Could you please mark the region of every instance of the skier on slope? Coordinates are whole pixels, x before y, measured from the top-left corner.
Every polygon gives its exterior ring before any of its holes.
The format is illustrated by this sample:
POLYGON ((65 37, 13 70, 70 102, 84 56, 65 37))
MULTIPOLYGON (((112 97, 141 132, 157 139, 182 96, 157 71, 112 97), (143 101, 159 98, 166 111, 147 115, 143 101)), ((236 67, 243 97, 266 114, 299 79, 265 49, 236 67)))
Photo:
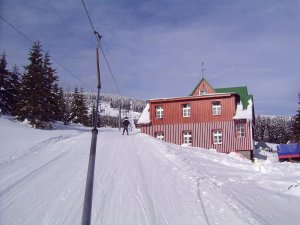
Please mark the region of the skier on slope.
POLYGON ((128 117, 125 117, 122 123, 123 125, 123 136, 126 130, 127 134, 128 136, 128 127, 130 123, 128 119, 128 117))

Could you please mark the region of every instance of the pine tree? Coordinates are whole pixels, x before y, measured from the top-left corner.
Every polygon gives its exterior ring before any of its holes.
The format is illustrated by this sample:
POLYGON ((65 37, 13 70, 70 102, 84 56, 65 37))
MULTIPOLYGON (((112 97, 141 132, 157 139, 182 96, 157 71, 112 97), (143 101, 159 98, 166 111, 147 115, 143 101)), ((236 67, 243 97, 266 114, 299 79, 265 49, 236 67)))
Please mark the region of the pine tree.
POLYGON ((56 113, 60 111, 59 106, 60 108, 59 101, 60 101, 59 96, 59 91, 60 91, 57 83, 58 79, 58 76, 54 73, 56 73, 55 69, 52 68, 52 64, 50 61, 50 56, 48 52, 44 55, 43 65, 45 79, 44 77, 44 85, 45 93, 47 93, 46 98, 46 102, 45 113, 48 118, 49 121, 57 120, 60 116, 56 113))
POLYGON ((62 88, 58 88, 57 86, 58 89, 57 94, 55 96, 55 102, 57 105, 57 113, 55 113, 55 115, 54 119, 60 121, 67 122, 67 113, 66 115, 67 109, 66 102, 64 98, 64 93, 62 88))
POLYGON ((86 105, 86 100, 84 96, 84 92, 82 88, 79 94, 80 98, 80 120, 82 124, 88 126, 89 121, 88 114, 88 109, 86 105))
POLYGON ((79 111, 78 107, 79 103, 79 92, 77 87, 75 87, 74 92, 72 95, 70 106, 70 115, 69 120, 70 122, 74 122, 76 123, 79 111))
POLYGON ((9 94, 7 89, 8 85, 8 82, 9 72, 6 67, 7 67, 7 64, 6 55, 4 51, 1 56, 0 63, 0 113, 8 114, 10 110, 9 109, 8 102, 9 94))
POLYGON ((55 120, 61 121, 64 122, 64 125, 68 125, 69 123, 70 112, 69 101, 69 97, 68 95, 65 99, 65 95, 64 92, 62 88, 58 88, 58 93, 56 97, 57 98, 56 101, 58 105, 57 107, 57 111, 55 115, 55 120))
MULTIPOLYGON (((296 115, 293 123, 293 127, 292 129, 293 133, 293 137, 295 141, 296 142, 300 143, 300 106, 299 107, 299 109, 297 111, 297 115, 296 115)), ((298 94, 299 102, 298 102, 299 104, 300 105, 300 91, 298 94)))
POLYGON ((51 122, 53 119, 51 112, 51 101, 49 101, 49 96, 52 96, 52 92, 51 87, 55 79, 53 79, 47 72, 48 67, 47 59, 43 59, 41 44, 37 40, 33 45, 30 51, 29 56, 29 64, 23 68, 25 68, 25 72, 22 78, 20 89, 20 94, 18 106, 17 119, 22 121, 27 119, 32 126, 38 128, 52 128, 51 122))
POLYGON ((83 89, 79 92, 77 87, 76 87, 73 94, 71 103, 70 112, 70 121, 75 123, 79 123, 84 125, 88 125, 89 124, 88 111, 86 105, 86 101, 83 94, 83 89))
POLYGON ((283 140, 281 143, 286 143, 293 140, 293 131, 292 133, 293 125, 293 118, 290 119, 286 121, 285 121, 284 125, 284 129, 283 140))
POLYGON ((281 124, 280 123, 280 119, 277 117, 273 118, 268 118, 267 122, 268 122, 268 139, 269 139, 268 142, 274 143, 278 143, 281 141, 277 141, 281 138, 282 135, 282 132, 280 128, 281 124))
POLYGON ((292 128, 293 120, 288 118, 282 117, 268 118, 270 117, 261 116, 257 115, 256 117, 255 134, 255 140, 257 141, 262 140, 266 142, 279 143, 287 143, 292 137, 292 128))
POLYGON ((64 115, 64 120, 63 118, 64 125, 68 125, 71 119, 71 102, 69 92, 66 96, 63 92, 63 96, 62 96, 64 99, 65 104, 64 115))
POLYGON ((35 42, 29 54, 29 65, 24 67, 25 69, 25 74, 23 75, 20 87, 20 100, 18 106, 19 110, 18 111, 17 119, 21 121, 28 119, 29 123, 34 126, 39 126, 42 120, 42 115, 43 111, 42 107, 43 107, 42 101, 45 94, 43 90, 43 57, 41 51, 41 46, 39 42, 35 42))
POLYGON ((20 82, 20 76, 19 69, 16 64, 15 66, 14 64, 13 71, 10 73, 8 81, 8 90, 9 96, 8 103, 10 111, 12 115, 16 115, 17 111, 17 104, 19 96, 20 82))
POLYGON ((261 118, 258 114, 258 116, 256 116, 255 121, 255 128, 254 137, 256 141, 262 140, 261 139, 261 118))

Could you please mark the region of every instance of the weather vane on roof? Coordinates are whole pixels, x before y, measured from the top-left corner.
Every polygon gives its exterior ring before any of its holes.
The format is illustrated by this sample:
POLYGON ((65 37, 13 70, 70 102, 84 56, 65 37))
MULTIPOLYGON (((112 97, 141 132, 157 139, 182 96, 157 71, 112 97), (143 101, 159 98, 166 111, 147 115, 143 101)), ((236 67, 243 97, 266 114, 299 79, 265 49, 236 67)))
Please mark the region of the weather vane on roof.
POLYGON ((204 79, 204 63, 202 61, 202 79, 204 79))

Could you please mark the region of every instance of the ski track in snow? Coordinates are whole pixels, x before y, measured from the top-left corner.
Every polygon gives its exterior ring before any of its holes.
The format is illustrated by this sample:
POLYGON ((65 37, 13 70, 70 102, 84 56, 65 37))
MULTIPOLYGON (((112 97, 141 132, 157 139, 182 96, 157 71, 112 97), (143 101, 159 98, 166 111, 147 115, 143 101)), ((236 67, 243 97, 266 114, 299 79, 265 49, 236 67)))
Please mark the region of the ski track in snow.
POLYGON ((84 183, 84 179, 86 175, 86 167, 79 168, 83 165, 86 165, 87 157, 82 151, 75 154, 73 150, 78 146, 86 145, 82 149, 87 152, 89 143, 85 141, 87 132, 75 137, 64 138, 60 137, 48 139, 32 147, 30 151, 17 160, 10 163, 6 163, 5 167, 1 169, 0 213, 0 218, 6 218, 3 216, 9 214, 7 224, 60 224, 52 221, 53 219, 58 218, 60 214, 67 218, 69 213, 74 214, 72 211, 77 207, 71 201, 66 204, 61 204, 72 194, 78 195, 78 199, 82 199, 84 185, 77 191, 72 190, 78 187, 78 183, 84 183), (74 171, 65 167, 73 167, 74 171), (63 205, 64 209, 62 212, 61 205, 63 205), (86 159, 81 163, 80 161, 86 159))
MULTIPOLYGON (((190 179, 194 180, 197 188, 197 197, 205 218, 206 224, 254 224, 268 224, 261 221, 256 221, 255 216, 253 216, 250 210, 244 205, 239 203, 230 196, 230 193, 224 193, 222 187, 216 179, 211 177, 200 170, 194 168, 198 167, 194 165, 194 160, 183 157, 179 159, 183 162, 181 169, 190 171, 190 179), (216 209, 219 214, 224 216, 216 216, 216 209)), ((167 146, 172 152, 176 152, 178 148, 171 145, 167 146)), ((201 153, 197 152, 197 157, 207 157, 206 155, 201 153)))
MULTIPOLYGON (((95 199, 97 199, 94 206, 97 213, 93 218, 94 224, 188 224, 203 224, 200 219, 195 220, 191 219, 191 214, 186 215, 185 220, 180 219, 170 212, 176 211, 177 214, 185 214, 185 210, 178 203, 182 204, 181 198, 177 201, 176 185, 173 181, 178 182, 176 178, 176 171, 172 171, 172 175, 175 179, 171 179, 172 183, 166 185, 166 180, 172 178, 158 170, 154 169, 155 164, 161 160, 161 155, 155 156, 157 149, 153 145, 153 151, 149 152, 142 150, 141 146, 150 144, 144 142, 138 135, 132 136, 121 136, 121 142, 119 136, 115 137, 110 141, 115 144, 110 148, 99 149, 99 153, 103 156, 107 156, 101 165, 102 160, 97 161, 102 169, 96 170, 95 177, 98 181, 95 186, 96 194, 95 199), (106 155, 106 151, 109 151, 109 156, 106 155)), ((109 137, 102 137, 102 139, 109 139, 109 137)), ((185 195, 183 191, 180 195, 185 195)))
POLYGON ((26 157, 27 154, 30 154, 35 153, 36 154, 47 145, 52 145, 63 140, 68 139, 78 135, 59 135, 61 136, 57 136, 49 138, 38 143, 23 152, 24 153, 19 155, 12 157, 14 158, 7 159, 4 161, 0 162, 0 169, 7 166, 7 164, 14 163, 14 162, 23 158, 26 157))
MULTIPOLYGON (((264 177, 254 171, 250 163, 213 153, 190 148, 185 148, 159 141, 146 135, 138 133, 123 136, 115 129, 100 129, 97 140, 96 164, 94 182, 92 218, 92 224, 104 225, 216 225, 247 224, 251 225, 264 224, 282 224, 286 217, 279 216, 275 213, 264 216, 262 210, 256 210, 255 199, 245 203, 248 198, 256 197, 247 193, 242 199, 243 187, 249 187, 251 180, 257 179, 257 183, 251 183, 251 187, 255 185, 257 195, 268 193, 260 190, 259 184, 264 184, 264 177), (230 168, 233 164, 235 169, 230 168)), ((5 156, 6 161, 0 165, 0 225, 16 224, 27 225, 37 224, 41 225, 45 224, 69 225, 81 223, 81 219, 86 178, 91 140, 91 132, 72 132, 68 130, 66 133, 42 139, 24 147, 24 151, 18 151, 17 157, 11 158, 5 156)), ((273 196, 282 204, 288 205, 288 200, 295 206, 298 198, 287 198, 274 193, 273 196)), ((289 215, 294 217, 294 221, 298 221, 294 210, 289 215)))
MULTIPOLYGON (((239 224, 258 224, 248 219, 250 214, 245 214, 245 209, 230 201, 218 192, 218 198, 225 202, 218 201, 218 206, 225 208, 224 202, 232 208, 235 214, 223 213, 226 220, 220 221, 214 214, 210 215, 209 210, 215 210, 215 204, 211 204, 212 199, 207 197, 206 193, 214 192, 213 199, 216 199, 217 186, 201 173, 202 178, 196 178, 196 183, 190 179, 192 174, 188 174, 181 165, 179 174, 176 170, 168 171, 170 165, 175 162, 162 153, 156 142, 152 143, 136 136, 113 136, 111 131, 100 133, 96 165, 98 165, 95 175, 96 184, 94 190, 93 224, 159 224, 163 225, 178 224, 221 224, 235 221, 239 224), (152 163, 159 163, 158 168, 166 171, 152 171, 155 167, 152 163), (148 146, 149 152, 143 151, 142 146, 148 146), (190 183, 189 189, 185 188, 182 183, 190 183), (184 216, 184 212, 192 212, 184 216), (231 215, 237 215, 240 220, 231 215), (160 187, 153 186, 161 183, 160 187), (189 199, 188 203, 183 201, 189 199), (123 205, 129 204, 127 208, 123 205), (176 218, 176 214, 181 216, 176 218), (164 163, 168 166, 163 167, 164 163)), ((4 176, 6 171, 11 171, 13 166, 20 160, 25 163, 28 157, 31 162, 31 157, 50 150, 51 155, 46 154, 46 157, 37 157, 38 162, 34 168, 28 168, 25 173, 20 173, 21 178, 0 191, 0 199, 13 199, 0 205, 1 213, 4 213, 13 207, 13 203, 20 198, 25 200, 32 210, 40 210, 48 205, 54 199, 48 199, 46 190, 51 189, 58 190, 57 186, 42 182, 49 176, 52 181, 54 174, 64 169, 68 159, 73 159, 76 152, 71 151, 73 138, 73 145, 82 142, 80 138, 85 137, 86 150, 89 143, 89 135, 84 134, 77 137, 58 137, 50 138, 33 146, 30 151, 11 164, 5 165, 4 176), (34 199, 28 199, 23 194, 36 189, 36 185, 40 186, 34 199), (52 146, 59 146, 57 151, 52 146), (43 208, 39 205, 47 203, 43 208)), ((73 218, 65 213, 66 218, 62 224, 67 224, 71 221, 78 225, 80 219, 82 204, 77 201, 77 208, 71 205, 67 205, 73 218)), ((43 220, 47 223, 52 224, 52 218, 48 213, 43 220)), ((17 224, 22 221, 26 224, 32 224, 33 220, 17 220, 17 224)), ((82 187, 80 192, 75 193, 78 197, 83 195, 84 191, 82 187)), ((59 213, 59 209, 53 208, 52 213, 59 213)), ((84 178, 85 174, 82 168, 80 177, 84 178)), ((74 174, 67 179, 76 178, 78 174, 74 174)), ((28 217, 27 210, 25 210, 24 218, 28 217)), ((66 197, 59 198, 63 203, 66 197)), ((66 183, 70 181, 75 181, 65 179, 66 183)), ((14 181, 17 175, 13 175, 14 181)), ((35 221, 39 219, 33 217, 35 221)), ((84 179, 81 180, 84 185, 84 179)))

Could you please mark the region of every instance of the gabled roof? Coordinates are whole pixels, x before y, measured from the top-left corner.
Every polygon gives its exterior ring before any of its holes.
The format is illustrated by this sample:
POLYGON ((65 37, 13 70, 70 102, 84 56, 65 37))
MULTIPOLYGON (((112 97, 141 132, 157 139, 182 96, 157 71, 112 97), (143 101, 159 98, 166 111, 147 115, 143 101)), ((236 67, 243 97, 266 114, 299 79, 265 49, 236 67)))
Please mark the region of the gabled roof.
POLYGON ((195 92, 202 82, 206 82, 207 86, 208 84, 210 88, 214 90, 214 88, 203 78, 202 78, 195 87, 189 96, 192 96, 195 92))
POLYGON ((194 94, 197 89, 198 89, 202 82, 205 82, 211 89, 217 93, 233 93, 238 94, 243 105, 243 109, 247 109, 249 103, 249 99, 253 100, 253 96, 248 94, 248 91, 246 86, 237 87, 221 88, 213 88, 203 77, 195 87, 189 96, 195 95, 194 94))

